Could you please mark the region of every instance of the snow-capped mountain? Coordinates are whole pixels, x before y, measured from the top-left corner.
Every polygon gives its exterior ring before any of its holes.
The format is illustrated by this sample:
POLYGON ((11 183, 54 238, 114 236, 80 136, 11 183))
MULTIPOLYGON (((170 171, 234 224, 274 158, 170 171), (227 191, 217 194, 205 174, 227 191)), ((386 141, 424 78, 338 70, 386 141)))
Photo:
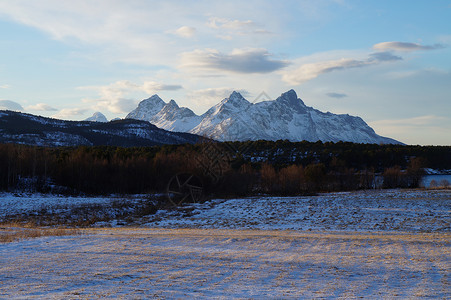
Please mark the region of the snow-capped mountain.
POLYGON ((188 132, 201 122, 202 118, 198 116, 191 110, 185 107, 180 108, 173 99, 167 105, 157 94, 151 97, 140 102, 138 107, 127 115, 126 119, 133 119, 144 120, 156 125, 157 127, 176 132, 188 132))
POLYGON ((342 114, 338 115, 329 112, 325 113, 305 105, 303 101, 298 98, 294 90, 289 90, 275 100, 256 103, 251 103, 238 92, 234 92, 229 96, 200 116, 196 115, 189 108, 179 107, 173 99, 167 104, 156 95, 142 101, 136 109, 127 115, 127 119, 136 119, 148 121, 157 126, 167 130, 192 133, 223 141, 268 140, 287 139, 291 141, 330 141, 334 142, 343 141, 359 143, 369 143, 400 144, 396 140, 380 136, 359 117, 342 114))
POLYGON ((162 108, 167 104, 157 95, 153 95, 153 96, 140 102, 137 108, 131 112, 127 115, 127 118, 132 119, 143 120, 148 121, 159 112, 163 109, 162 108))
POLYGON ((229 97, 224 99, 219 103, 211 108, 201 116, 201 122, 189 131, 192 132, 198 132, 200 135, 205 136, 222 141, 239 141, 263 139, 271 139, 268 137, 262 137, 263 132, 255 132, 255 125, 250 115, 251 111, 253 105, 248 101, 238 92, 233 92, 229 97))
POLYGON ((100 112, 95 112, 92 116, 84 120, 84 121, 99 122, 104 122, 102 123, 108 122, 107 118, 100 112))
POLYGON ((161 128, 165 128, 167 130, 182 132, 188 132, 201 121, 201 117, 196 115, 193 111, 188 108, 184 107, 179 107, 174 100, 172 100, 162 108, 157 114, 152 117, 150 122, 153 123, 158 122, 161 128))

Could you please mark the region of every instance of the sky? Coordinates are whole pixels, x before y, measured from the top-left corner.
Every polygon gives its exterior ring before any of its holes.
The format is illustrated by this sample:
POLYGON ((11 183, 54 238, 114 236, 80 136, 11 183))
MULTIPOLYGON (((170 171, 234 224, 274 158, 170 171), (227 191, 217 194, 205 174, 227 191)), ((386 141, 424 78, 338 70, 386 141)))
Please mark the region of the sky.
POLYGON ((422 145, 451 145, 451 0, 368 0, 226 1, 76 0, 0 0, 0 109, 8 109, 69 120, 83 120, 99 110, 109 118, 124 117, 142 100, 156 93, 167 102, 172 99, 200 114, 236 90, 251 102, 273 99, 293 88, 305 104, 321 111, 359 116, 381 135, 391 137, 407 144, 422 145))

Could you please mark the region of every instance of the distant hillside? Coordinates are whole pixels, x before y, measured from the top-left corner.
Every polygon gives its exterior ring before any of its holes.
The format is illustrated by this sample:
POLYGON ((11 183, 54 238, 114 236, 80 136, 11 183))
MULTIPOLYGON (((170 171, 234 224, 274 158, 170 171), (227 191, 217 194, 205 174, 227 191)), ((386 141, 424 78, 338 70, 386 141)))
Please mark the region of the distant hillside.
POLYGON ((126 147, 137 146, 150 146, 168 144, 175 144, 194 143, 198 141, 200 137, 194 134, 173 132, 158 128, 146 121, 132 120, 118 120, 105 123, 101 122, 75 121, 66 121, 10 111, 0 110, 0 143, 12 143, 43 146, 74 146, 85 145, 90 146, 105 145, 126 147))

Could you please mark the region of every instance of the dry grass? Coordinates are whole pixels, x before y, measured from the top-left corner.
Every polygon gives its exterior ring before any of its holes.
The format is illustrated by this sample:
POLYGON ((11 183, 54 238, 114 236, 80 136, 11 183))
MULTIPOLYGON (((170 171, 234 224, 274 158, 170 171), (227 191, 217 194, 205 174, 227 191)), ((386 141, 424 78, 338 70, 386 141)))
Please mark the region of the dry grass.
POLYGON ((31 228, 38 227, 88 227, 93 226, 98 223, 108 223, 114 220, 119 220, 123 223, 132 224, 140 219, 144 216, 155 214, 159 206, 159 200, 154 198, 142 200, 126 199, 113 200, 109 203, 87 203, 74 205, 50 206, 39 209, 17 213, 8 214, 0 218, 0 227, 12 227, 8 224, 18 225, 13 227, 23 227, 31 228))
POLYGON ((72 228, 47 228, 35 227, 31 224, 19 224, 14 223, 10 224, 4 225, 0 228, 0 243, 8 243, 22 240, 26 239, 42 237, 47 236, 56 236, 77 235, 81 234, 81 230, 76 229, 72 228))

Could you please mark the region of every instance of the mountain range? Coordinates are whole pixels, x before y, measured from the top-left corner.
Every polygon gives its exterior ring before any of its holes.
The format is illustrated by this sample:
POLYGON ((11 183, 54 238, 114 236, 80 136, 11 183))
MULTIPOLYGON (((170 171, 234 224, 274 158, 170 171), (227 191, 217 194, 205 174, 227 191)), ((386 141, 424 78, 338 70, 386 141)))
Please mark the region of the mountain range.
MULTIPOLYGON (((38 116, 17 112, 0 110, 0 143, 12 143, 43 146, 74 146, 85 145, 89 146, 102 145, 122 146, 126 147, 137 146, 150 146, 168 144, 175 144, 194 143, 198 142, 201 137, 188 133, 172 132, 158 128, 146 121, 134 120, 131 119, 106 122, 92 121, 66 121, 38 116)), ((100 120, 104 120, 101 116, 97 116, 100 120)))
POLYGON ((0 143, 14 143, 47 146, 109 145, 120 146, 147 146, 169 144, 196 143, 203 137, 220 141, 275 140, 336 142, 341 141, 360 143, 387 144, 402 144, 396 140, 380 136, 359 117, 342 114, 325 113, 305 105, 297 96, 294 90, 289 90, 274 100, 252 103, 247 100, 238 92, 234 92, 201 115, 196 115, 190 108, 180 107, 171 99, 167 104, 157 94, 141 101, 138 106, 123 119, 109 121, 102 113, 98 112, 84 121, 66 121, 10 111, 0 111, 0 143))
POLYGON ((394 144, 402 144, 398 141, 379 135, 359 117, 342 114, 325 113, 308 106, 299 98, 294 90, 289 90, 274 100, 252 103, 247 100, 239 93, 235 92, 209 109, 203 115, 197 115, 187 107, 179 107, 175 101, 171 100, 167 103, 161 99, 157 94, 141 101, 136 109, 129 113, 125 118, 147 121, 160 128, 176 132, 185 132, 203 136, 220 141, 273 140, 286 139, 292 141, 327 141, 336 142, 341 141, 359 143, 394 144))

